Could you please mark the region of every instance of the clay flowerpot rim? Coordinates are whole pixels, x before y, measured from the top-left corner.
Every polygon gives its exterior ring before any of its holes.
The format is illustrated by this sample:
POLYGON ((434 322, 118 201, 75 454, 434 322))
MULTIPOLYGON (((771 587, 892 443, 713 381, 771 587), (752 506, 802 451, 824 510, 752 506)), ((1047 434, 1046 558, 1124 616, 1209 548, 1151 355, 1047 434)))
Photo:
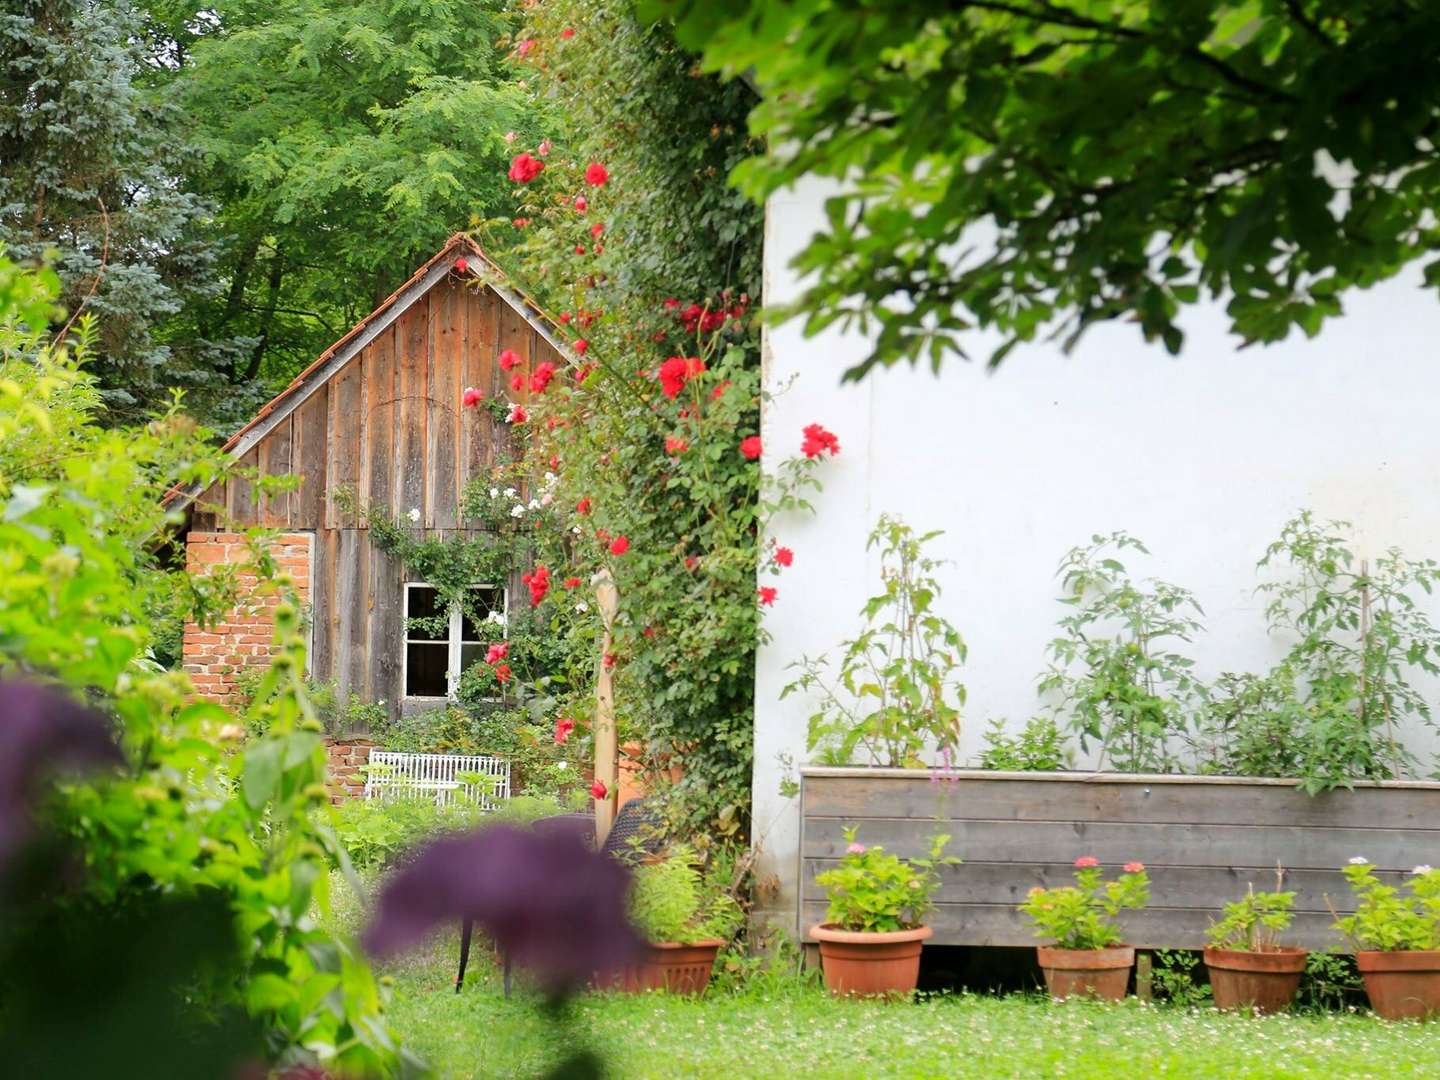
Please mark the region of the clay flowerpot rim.
POLYGON ((685 942, 648 942, 649 947, 657 949, 670 950, 718 947, 725 945, 724 939, 714 938, 708 938, 685 942))
POLYGON ((1440 950, 1359 950, 1355 954, 1358 969, 1363 972, 1416 971, 1425 972, 1440 971, 1440 950))
POLYGON ((1261 950, 1235 950, 1206 947, 1204 951, 1204 961, 1208 967, 1259 972, 1291 973, 1304 971, 1309 951, 1298 947, 1278 946, 1261 950))
POLYGON ((809 933, 812 938, 818 941, 851 944, 885 944, 927 940, 933 933, 933 928, 927 925, 905 930, 893 931, 875 931, 871 932, 845 930, 833 924, 818 924, 811 927, 809 933))
POLYGON ((1128 945, 1109 946, 1095 949, 1066 949, 1055 946, 1036 946, 1040 966, 1072 970, 1106 969, 1131 966, 1134 962, 1135 948, 1128 945))

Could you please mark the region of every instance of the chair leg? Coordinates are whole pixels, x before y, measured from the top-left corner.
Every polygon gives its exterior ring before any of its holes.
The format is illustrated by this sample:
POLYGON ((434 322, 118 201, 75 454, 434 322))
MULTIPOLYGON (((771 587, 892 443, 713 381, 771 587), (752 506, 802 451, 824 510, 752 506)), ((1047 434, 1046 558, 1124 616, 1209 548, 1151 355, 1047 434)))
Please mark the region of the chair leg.
POLYGON ((470 950, 473 930, 473 920, 467 918, 463 922, 459 966, 455 984, 455 991, 458 995, 462 988, 470 950))

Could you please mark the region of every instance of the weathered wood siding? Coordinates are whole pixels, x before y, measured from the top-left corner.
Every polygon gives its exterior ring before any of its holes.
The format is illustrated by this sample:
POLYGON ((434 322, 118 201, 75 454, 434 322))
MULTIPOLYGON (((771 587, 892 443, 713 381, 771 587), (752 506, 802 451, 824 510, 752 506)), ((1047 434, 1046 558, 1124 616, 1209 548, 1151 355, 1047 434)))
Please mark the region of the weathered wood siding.
POLYGON ((1354 909, 1339 867, 1358 854, 1373 862, 1384 876, 1398 880, 1418 863, 1440 863, 1440 783, 1390 782, 1310 797, 1288 781, 1105 774, 1039 774, 960 771, 938 782, 925 770, 803 768, 802 772, 801 927, 824 921, 824 893, 814 875, 837 862, 845 847, 843 827, 858 825, 858 839, 906 857, 923 855, 937 829, 953 836, 948 851, 965 862, 942 869, 943 885, 932 920, 935 944, 1026 946, 1036 942, 1016 907, 1032 887, 1070 883, 1074 858, 1094 855, 1112 872, 1129 860, 1144 862, 1153 885, 1150 907, 1121 917, 1128 941, 1140 947, 1199 947, 1222 905, 1245 894, 1248 883, 1258 890, 1275 888, 1276 865, 1286 868, 1284 887, 1296 891, 1296 919, 1289 938, 1311 949, 1340 944, 1326 900, 1340 911, 1354 909))
POLYGON ((423 528, 447 535, 458 530, 461 493, 472 478, 485 476, 507 447, 508 427, 484 408, 462 409, 462 389, 473 385, 489 396, 525 402, 529 389, 516 392, 496 361, 501 350, 513 348, 525 361, 515 372, 528 376, 532 359, 564 363, 554 348, 492 290, 442 279, 275 427, 239 463, 264 475, 299 475, 298 491, 261 499, 250 481, 239 477, 202 494, 196 505, 192 528, 199 530, 260 525, 316 532, 312 674, 337 681, 342 691, 397 707, 402 695, 401 676, 403 567, 371 546, 365 522, 336 503, 335 494, 342 486, 356 490, 362 502, 385 508, 398 517, 418 508, 423 528))

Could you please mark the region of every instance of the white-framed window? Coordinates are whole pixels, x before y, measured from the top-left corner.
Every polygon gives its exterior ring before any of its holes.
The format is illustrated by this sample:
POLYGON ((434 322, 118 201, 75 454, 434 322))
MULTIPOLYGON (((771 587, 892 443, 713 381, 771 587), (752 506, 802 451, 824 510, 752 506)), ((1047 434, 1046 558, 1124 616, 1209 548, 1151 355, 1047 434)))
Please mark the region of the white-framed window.
POLYGON ((489 643, 504 638, 508 599, 507 589, 494 585, 476 585, 471 588, 472 606, 479 621, 459 607, 445 612, 438 588, 423 582, 407 582, 404 586, 402 687, 405 697, 442 700, 455 697, 461 673, 473 663, 483 659, 489 643))

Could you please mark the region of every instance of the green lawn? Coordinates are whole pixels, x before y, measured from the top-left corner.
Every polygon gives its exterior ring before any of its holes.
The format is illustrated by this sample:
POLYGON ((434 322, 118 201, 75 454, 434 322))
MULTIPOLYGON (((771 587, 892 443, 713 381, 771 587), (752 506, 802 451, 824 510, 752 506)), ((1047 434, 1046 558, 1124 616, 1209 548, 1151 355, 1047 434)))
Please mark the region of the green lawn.
MULTIPOLYGON (((914 1003, 834 1001, 815 989, 782 985, 777 989, 689 1001, 660 996, 593 995, 578 1002, 575 1021, 619 1077, 1066 1077, 1147 1080, 1153 1077, 1275 1078, 1440 1077, 1440 1025, 1388 1024, 1363 1015, 1295 1016, 1261 1019, 1139 1005, 1054 1004, 1032 997, 937 996, 914 1003)), ((484 949, 463 994, 454 995, 452 983, 458 936, 447 935, 428 950, 388 969, 395 981, 391 1015, 401 1035, 447 1079, 537 1075, 555 1060, 556 1026, 539 1014, 525 995, 506 1000, 484 949)))

